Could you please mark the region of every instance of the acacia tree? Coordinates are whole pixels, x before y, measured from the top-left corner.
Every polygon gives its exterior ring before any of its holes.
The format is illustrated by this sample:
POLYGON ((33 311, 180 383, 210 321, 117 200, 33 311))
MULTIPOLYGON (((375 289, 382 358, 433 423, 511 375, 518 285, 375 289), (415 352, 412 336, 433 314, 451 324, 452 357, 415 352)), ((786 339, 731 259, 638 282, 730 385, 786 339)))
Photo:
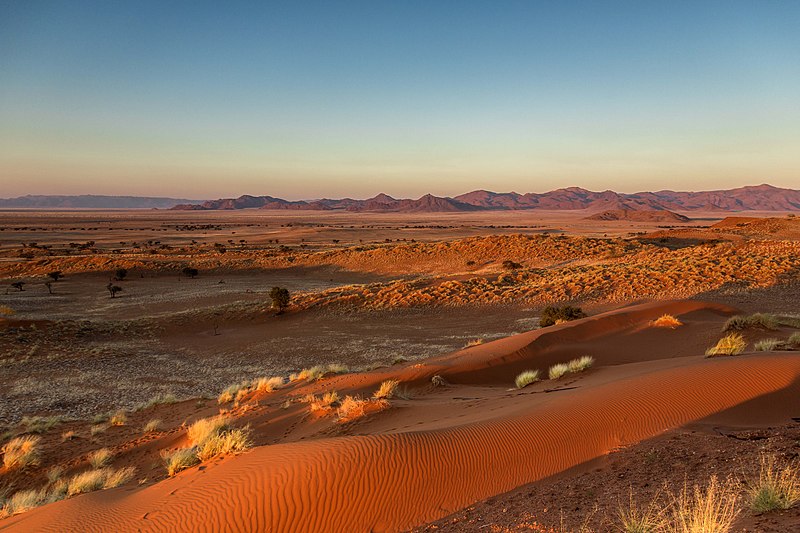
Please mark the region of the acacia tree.
POLYGON ((120 268, 116 270, 115 275, 115 280, 120 281, 124 280, 128 273, 127 269, 123 268, 120 268))
POLYGON ((278 310, 278 314, 281 314, 289 304, 290 300, 290 294, 288 289, 279 287, 273 287, 270 292, 270 296, 272 300, 272 307, 278 310))
POLYGON ((58 281, 61 277, 62 279, 63 275, 61 271, 52 271, 47 274, 47 276, 51 278, 54 281, 58 281))
POLYGON ((190 279, 194 279, 199 273, 198 269, 189 267, 186 267, 182 269, 182 275, 192 278, 190 279))
POLYGON ((21 281, 11 282, 11 286, 17 289, 21 292, 22 291, 24 290, 23 287, 25 284, 26 283, 21 281))

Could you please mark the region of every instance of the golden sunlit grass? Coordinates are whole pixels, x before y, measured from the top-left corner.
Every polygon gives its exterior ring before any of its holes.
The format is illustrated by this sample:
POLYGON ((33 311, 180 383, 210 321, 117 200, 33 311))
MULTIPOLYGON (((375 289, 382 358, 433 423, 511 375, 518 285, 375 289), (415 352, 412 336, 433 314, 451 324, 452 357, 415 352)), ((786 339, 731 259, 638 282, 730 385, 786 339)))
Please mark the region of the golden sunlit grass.
POLYGON ((392 398, 395 394, 400 381, 394 380, 388 380, 383 382, 373 395, 373 398, 377 400, 385 399, 387 400, 392 398))
POLYGON ((127 422, 127 414, 123 411, 118 411, 112 415, 109 419, 109 423, 113 426, 124 426, 127 422))
POLYGON ((40 437, 31 435, 25 435, 10 440, 2 447, 3 459, 3 465, 8 469, 23 468, 30 465, 38 464, 40 453, 40 437))
POLYGON ((300 400, 309 404, 309 410, 312 412, 316 412, 330 409, 339 404, 339 397, 337 391, 330 391, 319 397, 315 395, 308 395, 300 400))
POLYGON ((218 456, 244 451, 252 446, 249 436, 249 428, 231 429, 216 434, 210 437, 198 447, 196 454, 200 461, 206 461, 218 456))
POLYGON ((465 348, 481 345, 485 342, 483 338, 478 338, 468 342, 465 346, 465 348))
POLYGON ((517 389, 521 389, 535 382, 540 381, 539 372, 538 370, 527 370, 520 373, 515 379, 515 385, 517 389))
POLYGON ((741 354, 745 350, 747 343, 743 336, 738 333, 731 333, 719 340, 715 346, 709 348, 704 354, 709 357, 718 356, 729 356, 741 354))
POLYGON ((187 435, 191 444, 197 446, 201 445, 210 438, 228 429, 232 420, 228 417, 222 416, 217 416, 198 420, 191 425, 187 431, 187 435))
POLYGON ((778 465, 775 456, 762 454, 760 460, 760 469, 758 477, 749 484, 747 490, 751 509, 758 514, 772 511, 789 509, 800 502, 800 469, 795 465, 789 464, 782 466, 778 465))
POLYGON ((126 483, 132 479, 135 472, 135 467, 127 467, 119 469, 104 468, 92 470, 77 474, 68 481, 66 493, 70 496, 102 489, 107 489, 116 487, 126 483))
POLYGON ((582 372, 590 368, 594 363, 594 358, 590 356, 582 356, 582 357, 569 361, 567 364, 570 373, 577 373, 582 372))
POLYGON ((267 393, 272 392, 278 389, 283 385, 284 381, 283 377, 261 377, 253 381, 253 388, 258 391, 267 393))
POLYGON ((337 410, 337 417, 340 422, 344 422, 354 420, 365 416, 368 411, 378 411, 389 407, 389 402, 384 399, 363 399, 357 396, 351 396, 347 395, 337 410))
POLYGON ((674 329, 684 324, 674 316, 670 314, 665 314, 655 320, 651 322, 654 327, 668 328, 674 329))
POLYGON ((161 456, 165 463, 168 475, 171 477, 175 475, 182 470, 190 468, 200 463, 200 459, 197 457, 196 448, 183 448, 168 452, 162 452, 161 456))
POLYGON ((170 452, 161 452, 169 476, 173 476, 182 470, 221 455, 240 452, 245 450, 252 446, 250 438, 250 431, 248 427, 235 429, 230 427, 230 418, 223 416, 217 416, 196 421, 187 429, 187 435, 192 446, 170 452))
POLYGON ((739 495, 739 486, 737 482, 729 479, 722 483, 713 475, 705 488, 695 485, 691 491, 686 484, 680 493, 673 496, 672 504, 667 512, 668 522, 665 532, 670 533, 725 533, 730 532, 734 521, 739 513, 737 506, 739 495))
POLYGON ((110 461, 112 459, 113 455, 109 449, 105 448, 101 448, 90 453, 87 458, 88 462, 96 469, 100 468, 107 465, 110 461))

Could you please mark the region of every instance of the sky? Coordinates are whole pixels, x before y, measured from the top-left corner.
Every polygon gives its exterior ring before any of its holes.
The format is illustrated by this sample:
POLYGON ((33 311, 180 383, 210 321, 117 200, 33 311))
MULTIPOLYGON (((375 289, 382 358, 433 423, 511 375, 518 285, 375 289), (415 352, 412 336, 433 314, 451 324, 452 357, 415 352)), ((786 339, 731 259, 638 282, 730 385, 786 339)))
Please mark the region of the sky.
POLYGON ((363 199, 382 191, 396 196, 455 195, 472 190, 540 192, 568 186, 625 192, 648 190, 706 190, 764 183, 800 189, 800 2, 752 1, 448 1, 444 0, 236 2, 0 0, 0 198, 28 194, 124 194, 205 199, 262 193, 292 199, 350 196, 363 199))

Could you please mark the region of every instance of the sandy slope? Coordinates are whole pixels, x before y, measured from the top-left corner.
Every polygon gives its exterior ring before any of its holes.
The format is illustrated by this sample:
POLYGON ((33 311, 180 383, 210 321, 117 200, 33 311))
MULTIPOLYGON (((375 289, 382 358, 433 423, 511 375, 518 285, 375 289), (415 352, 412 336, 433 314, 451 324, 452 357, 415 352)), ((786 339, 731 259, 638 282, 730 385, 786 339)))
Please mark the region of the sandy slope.
MULTIPOLYGON (((445 391, 421 388, 420 397, 384 412, 360 426, 358 435, 265 446, 142 489, 124 488, 76 497, 0 522, 3 531, 396 531, 439 518, 483 498, 535 481, 623 446, 726 410, 726 417, 754 417, 752 410, 766 407, 761 398, 797 397, 800 380, 800 357, 792 353, 750 354, 735 358, 705 359, 697 347, 706 342, 710 324, 716 331, 730 309, 691 301, 636 306, 474 347, 416 365, 328 379, 281 394, 299 394, 311 389, 366 390, 390 375, 412 384, 421 384, 438 373, 454 384, 445 391), (557 382, 544 382, 520 391, 506 389, 521 368, 544 368, 555 360, 564 361, 570 353, 592 353, 598 360, 595 370, 557 382), (650 321, 666 311, 681 316, 687 325, 671 332, 647 327, 650 321), (693 348, 688 354, 680 347, 683 340, 693 348)), ((789 416, 795 402, 767 402, 773 416, 789 416)))

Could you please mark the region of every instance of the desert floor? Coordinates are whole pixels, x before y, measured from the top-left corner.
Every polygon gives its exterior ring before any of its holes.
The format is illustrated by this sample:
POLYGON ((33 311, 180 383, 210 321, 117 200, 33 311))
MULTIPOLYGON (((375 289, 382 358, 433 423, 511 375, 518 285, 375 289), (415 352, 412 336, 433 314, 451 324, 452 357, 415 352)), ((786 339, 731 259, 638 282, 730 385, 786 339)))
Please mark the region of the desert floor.
MULTIPOLYGON (((800 312, 800 220, 780 213, 734 218, 711 212, 677 226, 584 220, 585 213, 360 214, 245 210, 234 212, 0 212, 0 418, 5 440, 35 434, 41 438, 40 462, 24 469, 0 468, 0 496, 49 486, 48 473, 58 466, 64 479, 87 470, 87 454, 105 447, 113 453, 112 468, 135 467, 135 475, 120 487, 69 498, 0 521, 0 530, 178 530, 187 525, 200 530, 340 531, 461 530, 527 531, 610 531, 620 503, 633 491, 642 503, 687 483, 707 483, 711 474, 749 479, 762 451, 797 462, 800 407, 800 358, 796 350, 755 351, 755 342, 769 338, 787 339, 797 328, 746 329, 747 349, 738 357, 705 358, 704 351, 722 337, 722 327, 733 314, 800 312), (168 478, 161 454, 189 446, 186 425, 222 412, 236 428, 249 427, 252 450, 216 458, 168 478), (551 304, 581 306, 589 318, 539 329, 541 310, 551 304), (590 370, 546 380, 549 366, 587 355, 596 361, 590 370), (275 286, 288 288, 293 298, 284 314, 271 309, 269 291, 275 286), (281 377, 283 385, 270 392, 242 384, 269 375, 281 377), (539 370, 544 379, 520 390, 513 380, 523 370, 539 370), (289 376, 316 365, 338 365, 317 379, 289 376), (387 379, 400 382, 391 399, 370 399, 387 379), (662 313, 677 316, 684 324, 674 329, 652 326, 662 313), (362 400, 355 416, 336 409, 348 395, 362 400), (241 392, 231 401, 218 401, 219 392, 236 383, 241 392), (126 420, 115 426, 107 416, 122 409, 126 420), (336 391, 339 400, 320 406, 321 395, 336 391), (113 299, 105 287, 110 283, 123 289, 113 299), (155 418, 160 428, 144 433, 142 427, 155 418), (186 266, 198 269, 196 278, 181 273, 186 266), (45 285, 54 270, 64 277, 45 285)), ((742 499, 735 531, 783 531, 800 520, 797 509, 755 516, 742 499)))

